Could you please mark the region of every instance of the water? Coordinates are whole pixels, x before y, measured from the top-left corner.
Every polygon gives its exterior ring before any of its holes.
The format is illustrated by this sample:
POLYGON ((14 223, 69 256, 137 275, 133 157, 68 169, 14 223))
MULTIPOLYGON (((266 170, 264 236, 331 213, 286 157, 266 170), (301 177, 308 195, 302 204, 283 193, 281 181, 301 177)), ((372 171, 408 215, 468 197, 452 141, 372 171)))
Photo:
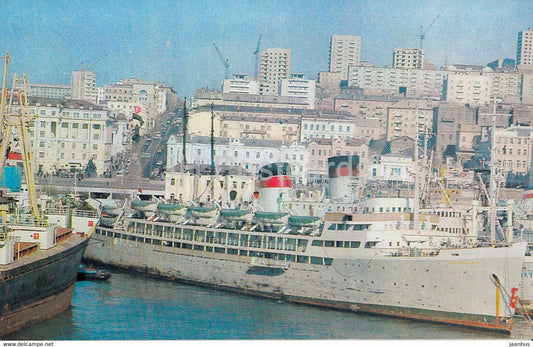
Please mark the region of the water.
POLYGON ((514 339, 523 340, 533 338, 533 333, 524 320, 515 320, 515 328, 511 336, 450 326, 337 311, 251 297, 125 273, 111 268, 112 276, 109 282, 78 282, 70 309, 56 317, 45 322, 9 335, 6 339, 19 340, 216 340, 243 339, 477 339, 514 339))

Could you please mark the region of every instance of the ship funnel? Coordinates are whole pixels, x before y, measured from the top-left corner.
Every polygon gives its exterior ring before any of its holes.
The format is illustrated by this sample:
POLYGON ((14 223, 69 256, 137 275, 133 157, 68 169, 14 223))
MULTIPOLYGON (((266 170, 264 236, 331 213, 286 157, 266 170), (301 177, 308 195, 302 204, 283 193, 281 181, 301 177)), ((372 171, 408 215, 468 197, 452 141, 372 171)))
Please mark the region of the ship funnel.
POLYGON ((338 201, 353 201, 355 197, 353 186, 359 175, 359 156, 355 155, 350 156, 346 155, 344 156, 339 156, 328 158, 328 169, 329 185, 330 199, 338 201))
POLYGON ((282 203, 282 201, 287 199, 292 191, 292 185, 290 165, 287 163, 274 163, 263 166, 259 171, 258 176, 258 188, 256 193, 258 208, 263 211, 276 212, 280 212, 282 203))

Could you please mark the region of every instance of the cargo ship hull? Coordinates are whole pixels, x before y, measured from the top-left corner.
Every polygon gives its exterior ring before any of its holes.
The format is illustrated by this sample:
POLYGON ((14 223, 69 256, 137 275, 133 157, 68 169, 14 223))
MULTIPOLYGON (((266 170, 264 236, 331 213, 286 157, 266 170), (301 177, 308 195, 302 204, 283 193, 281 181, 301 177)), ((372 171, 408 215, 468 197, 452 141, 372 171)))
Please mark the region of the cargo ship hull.
POLYGON ((359 312, 466 326, 510 333, 513 313, 504 305, 505 297, 493 282, 493 273, 505 287, 512 283, 519 283, 519 270, 522 259, 514 247, 497 249, 491 248, 485 253, 479 249, 469 249, 441 251, 438 257, 384 257, 369 253, 362 257, 335 257, 330 264, 318 264, 276 261, 230 253, 222 247, 217 251, 207 251, 201 247, 183 248, 183 244, 161 241, 155 244, 145 239, 141 242, 132 235, 114 233, 105 228, 97 229, 93 236, 94 242, 88 247, 84 257, 89 261, 104 263, 137 272, 189 283, 251 295, 279 299, 287 301, 359 312))
POLYGON ((74 235, 49 250, 40 250, 8 265, 0 266, 0 319, 0 336, 5 335, 50 318, 66 310, 71 304, 77 273, 82 256, 89 239, 84 235, 74 235))

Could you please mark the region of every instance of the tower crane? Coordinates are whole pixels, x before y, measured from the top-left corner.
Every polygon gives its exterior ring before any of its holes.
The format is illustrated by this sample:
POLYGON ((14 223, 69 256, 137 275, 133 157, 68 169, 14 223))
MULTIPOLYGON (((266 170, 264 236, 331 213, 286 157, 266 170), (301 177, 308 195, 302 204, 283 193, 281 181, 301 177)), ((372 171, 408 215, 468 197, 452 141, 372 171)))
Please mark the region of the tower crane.
POLYGON ((258 77, 258 71, 259 59, 259 55, 261 39, 261 35, 259 35, 259 39, 258 40, 256 49, 253 53, 255 57, 255 78, 257 81, 258 77))
POLYGON ((437 15, 428 27, 424 30, 424 29, 421 25, 420 30, 419 44, 419 48, 421 51, 423 46, 423 42, 426 33, 440 16, 441 15, 437 15))
POLYGON ((215 42, 213 42, 213 44, 224 66, 225 70, 225 79, 227 79, 229 74, 229 68, 230 66, 227 58, 224 57, 215 42))

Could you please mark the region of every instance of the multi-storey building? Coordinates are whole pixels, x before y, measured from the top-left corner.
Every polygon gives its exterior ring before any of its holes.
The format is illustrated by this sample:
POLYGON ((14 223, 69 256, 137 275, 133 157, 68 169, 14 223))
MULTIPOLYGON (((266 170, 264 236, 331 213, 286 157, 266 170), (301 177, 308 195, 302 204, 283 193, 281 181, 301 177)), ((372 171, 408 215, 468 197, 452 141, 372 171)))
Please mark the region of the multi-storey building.
POLYGON ((98 96, 96 85, 96 75, 94 72, 87 70, 72 71, 71 88, 71 95, 73 99, 80 100, 84 100, 93 103, 97 103, 97 94, 98 96))
POLYGON ((275 48, 271 48, 261 53, 259 72, 259 94, 266 95, 279 95, 279 88, 282 79, 288 79, 290 75, 291 52, 289 49, 275 48))
POLYGON ((72 170, 85 168, 91 159, 100 175, 106 169, 106 146, 108 113, 102 106, 79 100, 66 101, 59 99, 31 98, 29 102, 31 112, 37 115, 36 119, 31 122, 30 131, 31 142, 34 153, 34 166, 37 172, 46 173, 52 173, 61 170, 72 170))
POLYGON ((461 104, 478 105, 483 105, 489 102, 491 98, 491 76, 487 75, 471 74, 458 74, 450 73, 445 77, 444 91, 445 93, 444 98, 445 100, 461 104))
POLYGON ((444 75, 448 75, 446 71, 438 70, 406 69, 398 69, 385 67, 350 66, 348 70, 348 86, 356 86, 363 89, 365 94, 382 95, 403 95, 407 97, 427 97, 440 99, 442 96, 444 75))
POLYGON ((506 129, 496 130, 495 135, 495 154, 499 169, 505 179, 507 184, 515 185, 520 184, 528 184, 531 173, 533 142, 533 127, 527 126, 512 126, 506 129))
POLYGON ((387 140, 389 141, 396 137, 406 136, 415 139, 417 134, 422 134, 426 132, 432 133, 433 109, 437 102, 430 102, 422 100, 402 100, 388 107, 387 136, 387 140))
POLYGON ((107 85, 103 87, 104 100, 99 101, 104 104, 116 115, 123 114, 130 120, 134 112, 142 117, 145 124, 141 130, 149 129, 155 126, 158 116, 166 111, 168 105, 172 111, 175 107, 171 101, 176 99, 175 91, 161 83, 146 82, 136 79, 126 79, 111 85, 107 85))
POLYGON ((516 64, 519 69, 533 70, 533 29, 528 27, 528 30, 520 31, 518 34, 517 49, 517 53, 516 64))
POLYGON ((36 83, 26 83, 25 85, 22 83, 16 83, 15 86, 15 90, 21 89, 26 91, 26 95, 29 97, 41 97, 48 98, 67 99, 71 99, 71 86, 69 85, 42 84, 36 83))
POLYGON ((333 72, 340 73, 343 80, 347 79, 349 66, 360 65, 361 45, 361 36, 345 35, 331 35, 330 49, 329 72, 333 72))
POLYGON ((423 50, 419 49, 398 48, 394 48, 393 52, 392 67, 398 69, 422 69, 423 65, 424 57, 423 50))
POLYGON ((210 165, 206 164, 198 164, 196 165, 183 165, 166 171, 165 176, 165 198, 186 203, 210 203, 213 201, 221 202, 223 207, 227 207, 236 208, 238 203, 242 201, 250 201, 255 190, 255 175, 242 169, 242 167, 229 166, 225 165, 216 166, 216 175, 209 175, 210 169, 210 165), (207 192, 204 187, 211 187, 207 192))
POLYGON ((281 110, 271 110, 263 108, 237 107, 215 107, 212 112, 209 106, 190 110, 188 124, 188 134, 209 136, 211 132, 212 113, 214 116, 213 122, 214 126, 214 137, 243 138, 261 140, 278 140, 284 143, 290 143, 299 140, 300 129, 299 129, 301 113, 290 110, 279 112, 281 110))
MULTIPOLYGON (((402 99, 398 96, 380 95, 382 96, 367 96, 363 95, 353 96, 348 96, 340 95, 334 99, 334 109, 338 112, 348 113, 356 116, 378 118, 383 125, 383 129, 386 129, 385 124, 387 120, 387 108, 402 99)), ((386 134, 384 130, 382 134, 386 134)))
POLYGON ((301 128, 300 141, 307 142, 316 138, 343 139, 349 139, 353 138, 364 139, 367 143, 371 140, 375 140, 381 138, 382 132, 380 126, 379 119, 375 118, 370 118, 358 117, 350 115, 318 113, 310 114, 305 113, 301 120, 301 128))
POLYGON ((277 109, 306 109, 308 105, 305 99, 287 96, 271 95, 241 94, 237 93, 223 93, 217 90, 201 89, 196 91, 193 103, 193 107, 216 106, 243 107, 257 107, 277 109))
MULTIPOLYGON (((273 140, 260 140, 229 138, 214 138, 214 161, 216 165, 231 166, 239 167, 256 174, 262 166, 275 162, 284 161, 291 165, 292 174, 297 182, 307 184, 307 168, 308 154, 306 146, 295 142, 290 144, 284 145, 279 141, 273 140)), ((194 136, 187 140, 186 147, 186 154, 187 162, 196 165, 211 165, 211 141, 210 137, 202 136, 194 136)), ((182 137, 171 136, 167 143, 167 168, 172 168, 177 165, 183 163, 183 141, 182 137)))
POLYGON ((223 84, 222 93, 243 94, 259 94, 259 89, 257 81, 249 79, 248 75, 244 75, 236 74, 233 79, 224 79, 223 84))
POLYGON ((521 98, 522 103, 527 104, 533 104, 533 73, 528 73, 530 74, 521 74, 520 92, 521 98))
POLYGON ((307 109, 314 109, 315 99, 315 81, 306 79, 303 74, 291 74, 289 79, 285 79, 281 80, 280 91, 280 95, 283 96, 292 97, 302 99, 307 103, 307 109))
POLYGON ((369 157, 368 152, 368 146, 362 139, 338 139, 320 138, 318 139, 311 139, 308 144, 309 159, 308 164, 308 172, 309 182, 326 182, 328 177, 328 158, 333 156, 348 155, 359 155, 359 169, 360 173, 364 173, 367 169, 368 161, 369 157))

